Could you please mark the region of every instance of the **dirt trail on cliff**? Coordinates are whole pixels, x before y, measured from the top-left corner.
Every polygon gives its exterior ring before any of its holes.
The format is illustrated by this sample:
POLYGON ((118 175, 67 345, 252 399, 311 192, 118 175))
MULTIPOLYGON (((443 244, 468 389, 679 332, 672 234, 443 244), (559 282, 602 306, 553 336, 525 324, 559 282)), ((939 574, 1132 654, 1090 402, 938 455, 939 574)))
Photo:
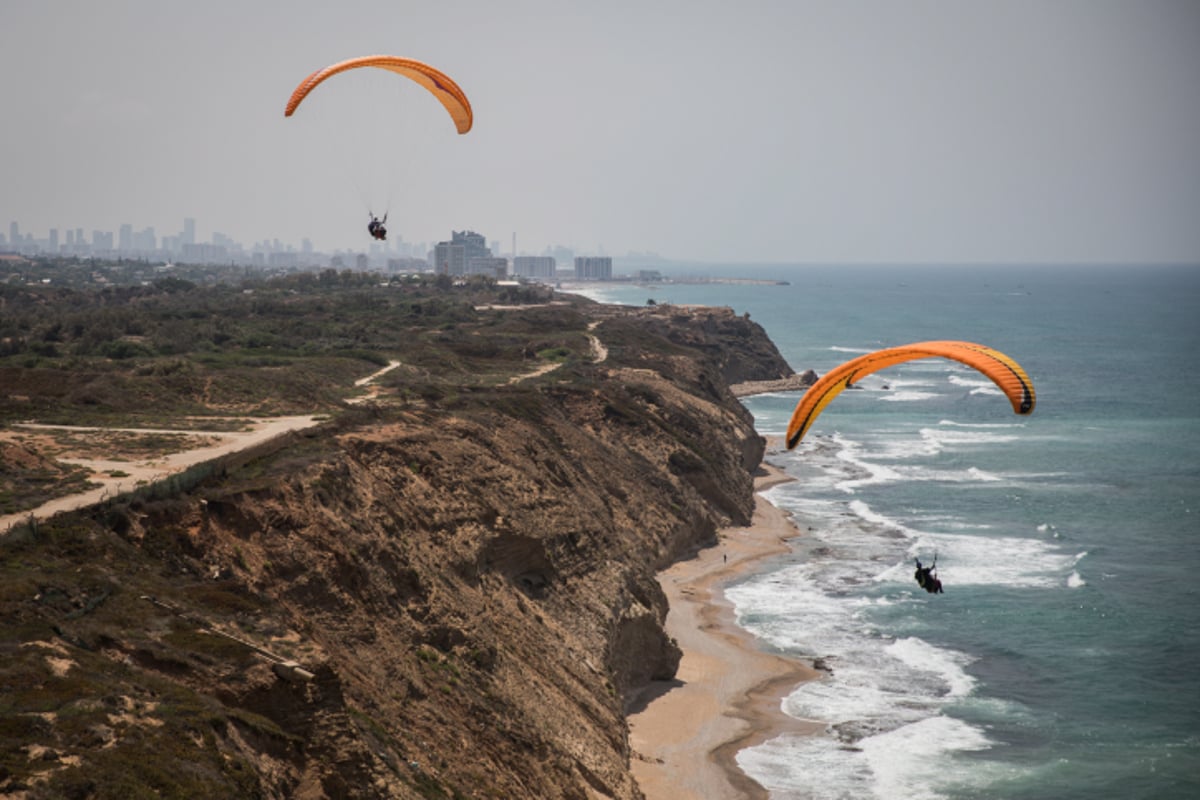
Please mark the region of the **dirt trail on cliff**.
POLYGON ((193 449, 136 460, 61 458, 62 462, 85 467, 92 471, 89 481, 100 485, 85 491, 57 498, 32 509, 0 517, 0 533, 31 518, 42 520, 60 512, 80 509, 100 502, 109 497, 165 478, 210 460, 259 445, 278 437, 316 425, 320 418, 312 415, 272 418, 254 418, 243 420, 250 426, 248 431, 206 431, 167 429, 107 428, 54 425, 22 424, 16 427, 29 430, 68 430, 74 432, 96 431, 141 434, 185 434, 191 437, 203 437, 216 443, 193 449))

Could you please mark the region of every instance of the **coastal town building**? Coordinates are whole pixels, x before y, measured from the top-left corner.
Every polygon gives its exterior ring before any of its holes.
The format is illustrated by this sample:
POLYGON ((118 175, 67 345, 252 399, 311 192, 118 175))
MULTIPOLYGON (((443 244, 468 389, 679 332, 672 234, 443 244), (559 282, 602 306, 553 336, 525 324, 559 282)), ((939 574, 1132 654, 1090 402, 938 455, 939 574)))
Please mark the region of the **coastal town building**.
POLYGON ((496 278, 498 280, 507 277, 508 267, 508 261, 507 257, 487 256, 470 258, 467 265, 467 275, 485 275, 496 278))
POLYGON ((576 257, 574 261, 575 273, 574 277, 579 280, 612 280, 612 257, 576 257))
POLYGON ((433 251, 433 268, 436 273, 441 274, 456 276, 465 274, 466 266, 465 246, 448 241, 444 241, 436 244, 433 251))
POLYGON ((452 231, 451 240, 437 243, 433 251, 433 268, 436 273, 457 276, 472 274, 484 274, 503 277, 507 269, 507 259, 493 256, 491 249, 487 247, 484 236, 473 231, 452 231), (502 266, 504 271, 497 272, 502 266))
POLYGON ((553 280, 556 276, 557 262, 553 256, 516 256, 513 260, 513 274, 518 277, 553 280))

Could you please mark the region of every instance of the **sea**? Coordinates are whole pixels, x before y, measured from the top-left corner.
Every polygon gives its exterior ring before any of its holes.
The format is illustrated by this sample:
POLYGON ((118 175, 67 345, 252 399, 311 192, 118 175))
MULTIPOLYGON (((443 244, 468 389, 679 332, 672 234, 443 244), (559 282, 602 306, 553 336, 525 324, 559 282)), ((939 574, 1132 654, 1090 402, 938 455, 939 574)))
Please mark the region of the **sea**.
POLYGON ((855 266, 711 264, 674 269, 674 278, 775 280, 786 284, 732 283, 586 284, 572 291, 611 303, 725 305, 761 324, 794 370, 823 372, 874 349, 933 339, 958 339, 985 344, 1016 359, 1032 379, 1038 400, 1034 414, 1020 418, 988 379, 959 363, 937 358, 908 362, 864 378, 828 405, 795 451, 785 450, 782 437, 800 391, 744 398, 769 446, 766 460, 796 478, 765 493, 801 529, 789 552, 726 589, 740 622, 765 648, 817 664, 824 677, 796 686, 781 704, 787 715, 824 724, 818 735, 785 734, 737 754, 738 765, 779 800, 1019 798, 1148 798, 1200 798, 1200 266, 855 266), (915 559, 936 565, 945 593, 928 595, 914 581, 915 559))

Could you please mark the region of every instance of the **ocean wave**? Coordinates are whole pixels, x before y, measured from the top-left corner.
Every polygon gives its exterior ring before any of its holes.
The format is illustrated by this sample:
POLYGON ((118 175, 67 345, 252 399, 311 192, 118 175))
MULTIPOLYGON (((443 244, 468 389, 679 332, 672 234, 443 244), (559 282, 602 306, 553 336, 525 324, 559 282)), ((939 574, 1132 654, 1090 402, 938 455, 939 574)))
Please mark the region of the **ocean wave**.
MULTIPOLYGON (((808 520, 824 520, 808 532, 811 539, 835 549, 823 555, 820 569, 825 571, 810 578, 816 588, 826 583, 833 591, 867 579, 876 584, 894 584, 909 590, 912 583, 912 561, 917 558, 928 560, 934 554, 940 554, 939 572, 948 586, 998 586, 1028 588, 1053 588, 1061 585, 1069 571, 1074 569, 1084 555, 1064 553, 1056 540, 1015 536, 982 535, 968 532, 973 527, 969 521, 958 527, 958 532, 938 533, 922 530, 891 516, 878 512, 859 498, 844 504, 809 505, 806 510, 808 520), (832 556, 844 549, 850 554, 842 561, 835 561, 832 556), (844 508, 851 516, 839 514, 837 508, 844 508)), ((784 509, 792 502, 782 495, 777 498, 784 509)), ((942 525, 954 525, 953 519, 947 519, 942 525)))
MULTIPOLYGON (((935 554, 948 597, 982 585, 1044 590, 1067 589, 1084 553, 1064 553, 1056 540, 1030 527, 1029 536, 999 535, 988 525, 936 509, 883 512, 861 497, 839 497, 837 491, 875 481, 939 480, 993 486, 1008 476, 973 466, 947 470, 920 463, 881 466, 869 460, 878 456, 860 442, 839 434, 816 438, 809 453, 781 458, 804 479, 771 488, 767 499, 803 519, 806 535, 795 541, 799 560, 726 590, 740 623, 774 649, 816 659, 829 671, 819 680, 802 684, 783 701, 788 715, 826 724, 825 735, 780 738, 737 754, 738 762, 777 798, 923 798, 948 796, 951 787, 984 786, 1002 777, 991 773, 987 763, 963 755, 993 746, 982 722, 954 717, 955 709, 974 707, 976 680, 968 671, 972 658, 920 635, 944 598, 931 599, 913 583, 913 558, 928 560, 935 554), (937 533, 926 530, 930 523, 955 532, 937 533)), ((1017 431, 947 425, 943 431, 978 446, 1011 439, 1017 431)))
POLYGON ((1019 428, 1023 428, 1027 427, 1025 423, 967 423, 944 419, 938 422, 938 426, 969 428, 992 429, 1019 428))
POLYGON ((950 384, 962 387, 974 388, 995 387, 994 383, 987 379, 982 379, 955 374, 952 373, 947 376, 947 380, 950 384))
POLYGON ((917 402, 932 399, 939 397, 938 393, 930 392, 924 392, 912 390, 891 391, 887 395, 879 398, 883 402, 917 402))
POLYGON ((1022 440, 1020 432, 1004 432, 1005 429, 962 428, 939 427, 924 427, 919 430, 919 434, 924 441, 932 444, 939 448, 938 452, 949 447, 959 447, 971 445, 988 445, 1003 444, 1022 440))
POLYGON ((966 534, 923 534, 912 550, 911 557, 915 558, 933 552, 940 554, 939 575, 948 586, 996 586, 1022 588, 1054 588, 1062 585, 1063 577, 1076 563, 1076 558, 1061 551, 1057 545, 1040 540, 1010 536, 978 536, 966 534))
POLYGON ((916 670, 934 675, 946 688, 946 695, 950 697, 961 697, 971 694, 975 685, 975 680, 964 671, 964 666, 970 663, 972 659, 962 654, 935 647, 916 637, 899 638, 886 648, 886 652, 916 670))

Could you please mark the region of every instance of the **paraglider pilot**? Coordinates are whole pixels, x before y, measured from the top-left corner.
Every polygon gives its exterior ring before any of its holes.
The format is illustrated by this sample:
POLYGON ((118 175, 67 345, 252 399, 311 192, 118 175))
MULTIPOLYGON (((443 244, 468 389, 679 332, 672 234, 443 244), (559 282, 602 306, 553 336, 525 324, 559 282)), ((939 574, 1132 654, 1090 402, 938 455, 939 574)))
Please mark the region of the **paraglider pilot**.
POLYGON ((387 231, 384 224, 387 218, 386 212, 382 221, 371 213, 371 220, 368 226, 369 233, 377 240, 386 240, 387 231))
POLYGON ((929 567, 923 567, 920 560, 916 559, 916 570, 914 576, 919 586, 924 589, 929 593, 943 593, 942 584, 940 580, 935 574, 936 566, 936 558, 933 565, 929 567))

